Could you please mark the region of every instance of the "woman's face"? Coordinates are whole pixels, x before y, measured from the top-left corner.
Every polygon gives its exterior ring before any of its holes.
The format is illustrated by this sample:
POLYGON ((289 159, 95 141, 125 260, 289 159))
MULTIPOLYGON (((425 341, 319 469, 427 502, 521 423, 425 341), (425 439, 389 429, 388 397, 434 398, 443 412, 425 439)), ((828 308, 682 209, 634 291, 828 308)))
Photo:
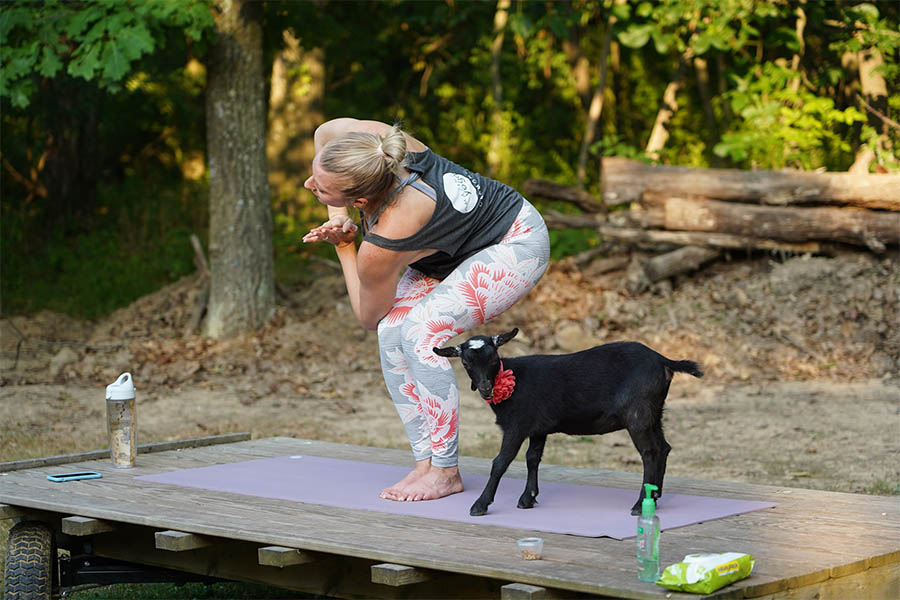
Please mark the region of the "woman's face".
POLYGON ((312 174, 304 183, 304 187, 314 193, 319 201, 328 206, 337 207, 347 207, 348 203, 342 194, 333 174, 325 170, 320 166, 317 157, 313 159, 312 168, 312 174))

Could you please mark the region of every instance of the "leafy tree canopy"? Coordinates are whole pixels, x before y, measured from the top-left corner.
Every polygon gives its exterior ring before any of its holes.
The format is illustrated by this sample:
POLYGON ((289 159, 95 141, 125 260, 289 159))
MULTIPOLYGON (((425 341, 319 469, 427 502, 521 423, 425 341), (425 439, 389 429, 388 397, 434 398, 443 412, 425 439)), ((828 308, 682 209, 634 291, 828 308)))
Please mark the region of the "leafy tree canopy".
POLYGON ((4 6, 0 14, 0 43, 4 50, 3 68, 0 72, 0 97, 8 97, 16 108, 26 108, 42 78, 53 78, 62 71, 73 77, 95 82, 104 90, 117 91, 136 60, 157 50, 165 44, 165 29, 181 30, 190 39, 199 41, 213 23, 207 0, 104 0, 92 2, 64 2, 60 0, 46 0, 40 3, 21 3, 4 6))

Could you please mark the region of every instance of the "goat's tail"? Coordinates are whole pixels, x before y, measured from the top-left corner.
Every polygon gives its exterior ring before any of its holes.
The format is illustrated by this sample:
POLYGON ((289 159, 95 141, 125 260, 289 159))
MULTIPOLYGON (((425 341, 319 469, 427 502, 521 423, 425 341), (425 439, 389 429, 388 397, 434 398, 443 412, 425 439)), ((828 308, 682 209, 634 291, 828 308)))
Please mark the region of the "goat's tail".
POLYGON ((687 360, 677 361, 666 359, 666 366, 673 371, 678 372, 684 372, 699 378, 703 377, 704 373, 700 364, 694 361, 687 360))

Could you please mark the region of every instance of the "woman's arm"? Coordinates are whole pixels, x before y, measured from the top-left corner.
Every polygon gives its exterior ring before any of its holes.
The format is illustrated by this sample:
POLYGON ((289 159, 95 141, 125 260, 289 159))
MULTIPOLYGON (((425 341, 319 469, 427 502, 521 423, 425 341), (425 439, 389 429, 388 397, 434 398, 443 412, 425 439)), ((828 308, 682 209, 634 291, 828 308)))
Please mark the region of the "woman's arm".
POLYGON ((396 295, 396 289, 400 274, 409 261, 406 253, 387 250, 365 242, 358 251, 353 244, 337 247, 337 253, 342 268, 350 302, 355 315, 366 329, 376 330, 379 322, 392 308, 396 295))
MULTIPOLYGON (((323 146, 333 139, 347 133, 354 132, 361 132, 379 135, 384 135, 393 127, 386 123, 370 120, 360 120, 346 117, 342 117, 325 122, 316 129, 314 136, 314 143, 315 153, 319 152, 323 146)), ((408 151, 415 152, 421 152, 427 149, 426 145, 412 136, 404 132, 408 151)))

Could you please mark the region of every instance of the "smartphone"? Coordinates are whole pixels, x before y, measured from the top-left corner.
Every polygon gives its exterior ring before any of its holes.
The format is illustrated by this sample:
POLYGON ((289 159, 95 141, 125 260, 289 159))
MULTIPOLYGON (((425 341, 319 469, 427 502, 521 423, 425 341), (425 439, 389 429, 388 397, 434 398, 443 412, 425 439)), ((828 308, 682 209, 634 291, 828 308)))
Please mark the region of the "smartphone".
POLYGON ((62 482, 87 479, 92 479, 101 478, 102 476, 99 472, 93 471, 84 471, 82 472, 75 472, 56 474, 47 476, 47 479, 54 482, 62 482))

